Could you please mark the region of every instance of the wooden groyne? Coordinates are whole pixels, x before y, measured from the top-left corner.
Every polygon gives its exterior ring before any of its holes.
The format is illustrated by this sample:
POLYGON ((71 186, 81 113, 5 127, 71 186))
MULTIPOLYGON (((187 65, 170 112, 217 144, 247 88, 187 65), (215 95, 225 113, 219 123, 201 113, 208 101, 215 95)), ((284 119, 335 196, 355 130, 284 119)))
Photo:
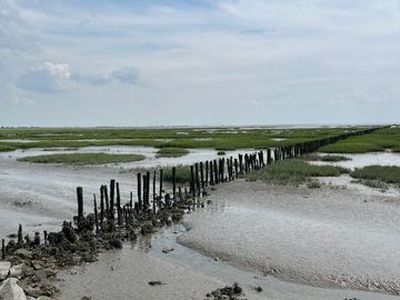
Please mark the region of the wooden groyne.
POLYGON ((136 192, 131 191, 129 199, 121 199, 120 184, 113 179, 108 183, 100 186, 98 194, 93 194, 93 199, 84 199, 82 187, 77 187, 76 191, 77 205, 77 215, 70 221, 64 221, 60 232, 36 232, 32 240, 28 234, 24 235, 21 224, 16 234, 12 234, 6 239, 2 239, 1 248, 1 259, 21 271, 17 274, 10 271, 4 278, 0 277, 0 281, 6 278, 16 277, 20 280, 20 284, 26 294, 32 297, 46 296, 55 298, 59 295, 57 289, 51 284, 43 282, 41 275, 45 269, 51 278, 55 276, 56 271, 63 267, 82 263, 95 261, 99 252, 106 249, 121 248, 123 241, 134 240, 140 235, 145 235, 153 232, 158 228, 180 221, 186 212, 206 206, 205 197, 213 187, 223 183, 233 181, 250 172, 266 168, 276 161, 294 158, 317 150, 321 147, 353 136, 370 133, 380 128, 370 128, 288 146, 284 146, 255 151, 238 155, 199 162, 187 166, 190 179, 184 184, 178 182, 177 177, 176 167, 172 167, 170 181, 167 186, 164 180, 164 170, 142 171, 136 175, 136 192), (93 210, 85 213, 85 205, 88 201, 93 202, 93 210))

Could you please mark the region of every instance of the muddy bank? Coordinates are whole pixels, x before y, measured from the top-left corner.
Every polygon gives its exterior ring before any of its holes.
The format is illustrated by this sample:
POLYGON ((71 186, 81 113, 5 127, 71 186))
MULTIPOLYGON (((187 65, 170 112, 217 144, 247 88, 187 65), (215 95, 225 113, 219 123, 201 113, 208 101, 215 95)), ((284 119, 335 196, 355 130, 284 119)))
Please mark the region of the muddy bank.
POLYGON ((327 289, 298 284, 279 280, 272 276, 264 276, 261 272, 246 271, 240 268, 236 268, 229 264, 203 255, 198 252, 177 243, 176 238, 187 231, 183 226, 177 224, 156 233, 151 237, 140 238, 134 243, 126 243, 122 250, 100 253, 98 262, 82 265, 71 270, 59 273, 59 284, 57 285, 61 292, 60 299, 80 299, 85 296, 98 300, 115 299, 168 299, 180 300, 195 299, 214 299, 205 297, 211 292, 237 282, 243 290, 243 294, 239 298, 259 300, 257 299, 290 300, 296 299, 319 300, 338 300, 354 298, 368 300, 382 299, 384 300, 397 299, 397 297, 342 289, 327 289), (149 282, 162 282, 158 285, 150 285, 149 282), (165 254, 165 249, 175 249, 165 254))
POLYGON ((314 189, 274 186, 260 182, 246 182, 241 180, 221 186, 209 196, 214 205, 201 212, 196 212, 185 218, 185 226, 190 230, 179 238, 179 242, 211 257, 215 257, 245 269, 253 270, 288 281, 323 287, 346 288, 375 291, 398 295, 400 288, 400 262, 398 258, 400 254, 400 236, 397 229, 400 225, 400 202, 397 197, 364 193, 350 188, 340 188, 324 186, 320 189, 314 189))

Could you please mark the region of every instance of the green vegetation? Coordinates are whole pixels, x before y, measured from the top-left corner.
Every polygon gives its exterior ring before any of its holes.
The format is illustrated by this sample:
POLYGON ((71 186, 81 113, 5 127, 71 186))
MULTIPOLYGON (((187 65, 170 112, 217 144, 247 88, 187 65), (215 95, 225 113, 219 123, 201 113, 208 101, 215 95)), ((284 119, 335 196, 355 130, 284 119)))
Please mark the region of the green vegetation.
POLYGON ((78 148, 90 146, 124 145, 129 146, 151 146, 161 148, 212 148, 223 151, 236 149, 261 148, 290 145, 340 134, 348 131, 361 129, 359 127, 329 128, 281 129, 261 128, 245 128, 234 127, 230 128, 162 128, 158 129, 130 128, 15 128, 0 128, 0 151, 8 151, 16 149, 64 147, 71 148, 78 148), (273 139, 285 139, 277 141, 273 139), (29 140, 29 143, 22 142, 29 140))
POLYGON ((37 163, 53 163, 58 164, 58 163, 78 165, 103 164, 109 163, 126 162, 137 161, 142 160, 146 157, 142 155, 132 154, 117 154, 95 153, 69 153, 67 154, 55 154, 36 156, 25 157, 17 160, 21 161, 37 163))
POLYGON ((384 151, 390 149, 396 152, 400 152, 400 127, 393 127, 391 128, 386 128, 378 130, 372 133, 360 136, 353 137, 340 141, 336 143, 325 146, 320 149, 321 152, 334 153, 363 153, 380 151, 384 151))
POLYGON ((368 166, 362 168, 358 168, 354 170, 350 175, 354 178, 372 181, 378 181, 391 184, 392 183, 396 184, 400 184, 400 167, 394 166, 385 166, 374 165, 368 166))
POLYGON ((269 182, 278 184, 291 185, 296 185, 304 183, 311 177, 326 176, 338 176, 344 173, 350 172, 344 168, 332 166, 322 166, 312 165, 302 160, 298 159, 293 159, 291 160, 279 161, 266 168, 261 171, 255 171, 250 173, 246 175, 247 179, 252 180, 261 180, 269 182))
POLYGON ((0 152, 4 152, 16 150, 16 148, 12 146, 6 145, 1 145, 0 143, 0 152))
POLYGON ((159 149, 156 155, 156 157, 180 157, 186 155, 190 153, 187 149, 166 147, 164 148, 159 149))
POLYGON ((345 161, 352 160, 349 158, 344 156, 338 155, 319 155, 316 153, 312 153, 310 154, 304 155, 302 158, 307 161, 315 161, 334 162, 345 161))
MULTIPOLYGON (((191 178, 190 168, 191 167, 187 166, 180 165, 176 167, 175 177, 177 183, 185 183, 190 182, 191 178)), ((173 177, 172 174, 172 167, 168 167, 163 170, 163 176, 164 180, 173 182, 172 181, 173 177)))

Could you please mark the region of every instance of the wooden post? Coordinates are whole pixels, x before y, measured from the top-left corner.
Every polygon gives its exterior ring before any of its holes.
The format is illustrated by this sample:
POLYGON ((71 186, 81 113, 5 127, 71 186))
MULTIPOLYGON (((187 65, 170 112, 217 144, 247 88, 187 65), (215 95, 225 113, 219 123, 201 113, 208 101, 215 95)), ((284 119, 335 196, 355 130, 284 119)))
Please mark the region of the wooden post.
POLYGON ((206 161, 205 166, 205 185, 208 186, 209 182, 209 161, 206 161))
POLYGON ((96 233, 98 233, 99 232, 98 215, 97 207, 96 194, 93 194, 94 200, 93 198, 94 205, 94 209, 95 223, 96 233))
POLYGON ((217 160, 214 160, 214 176, 215 184, 218 184, 219 182, 218 174, 219 174, 217 162, 217 160))
POLYGON ((150 207, 150 173, 148 170, 146 173, 146 178, 147 176, 146 181, 146 209, 149 209, 150 207))
POLYGON ((233 180, 234 179, 233 172, 233 158, 231 155, 230 160, 230 180, 233 180))
POLYGON ((199 164, 197 163, 195 163, 195 175, 196 185, 197 195, 200 196, 200 186, 199 171, 199 164))
POLYGON ((204 166, 203 162, 200 162, 200 174, 201 186, 204 191, 205 184, 204 179, 204 166))
POLYGON ((130 200, 129 204, 130 212, 132 211, 133 207, 133 193, 134 192, 130 191, 130 200))
POLYGON ((238 155, 239 159, 239 166, 240 174, 243 174, 243 155, 241 154, 238 155))
POLYGON ((113 178, 110 182, 110 218, 111 220, 114 219, 114 210, 115 202, 114 204, 115 196, 115 181, 113 178))
POLYGON ((44 232, 44 244, 47 245, 47 237, 48 235, 46 230, 44 230, 43 234, 44 232))
POLYGON ((235 172, 236 180, 239 176, 238 171, 238 161, 235 157, 234 163, 235 165, 235 172))
POLYGON ((137 187, 138 203, 138 208, 140 212, 142 208, 142 204, 141 189, 141 173, 138 173, 137 176, 137 187))
POLYGON ((102 225, 104 217, 104 187, 103 184, 100 188, 100 198, 101 196, 100 201, 100 224, 102 225))
POLYGON ((109 212, 110 208, 109 205, 109 201, 108 190, 107 185, 102 186, 104 187, 104 191, 102 192, 104 192, 105 200, 106 207, 105 216, 108 220, 109 216, 109 212))
POLYGON ((211 161, 209 162, 210 172, 210 179, 209 183, 212 187, 214 184, 214 174, 213 165, 213 161, 211 161))
POLYGON ((78 211, 78 221, 80 222, 83 218, 83 188, 81 187, 77 187, 77 193, 78 211))
POLYGON ((156 211, 156 172, 154 169, 153 176, 153 195, 152 202, 153 212, 155 215, 156 211))
POLYGON ((176 196, 176 167, 172 167, 172 176, 173 192, 173 197, 175 200, 176 196))
POLYGON ((159 191, 158 204, 160 210, 161 208, 161 204, 163 189, 163 169, 160 169, 159 180, 159 191))
POLYGON ((194 179, 195 181, 194 174, 194 168, 192 164, 190 167, 191 179, 190 186, 191 192, 193 197, 195 197, 195 186, 194 179))
POLYGON ((116 185, 116 197, 117 211, 118 225, 121 226, 122 226, 122 219, 121 202, 120 191, 119 182, 117 182, 116 185))
POLYGON ((1 247, 2 253, 2 260, 5 260, 6 254, 5 244, 5 240, 3 238, 2 240, 2 249, 1 247))

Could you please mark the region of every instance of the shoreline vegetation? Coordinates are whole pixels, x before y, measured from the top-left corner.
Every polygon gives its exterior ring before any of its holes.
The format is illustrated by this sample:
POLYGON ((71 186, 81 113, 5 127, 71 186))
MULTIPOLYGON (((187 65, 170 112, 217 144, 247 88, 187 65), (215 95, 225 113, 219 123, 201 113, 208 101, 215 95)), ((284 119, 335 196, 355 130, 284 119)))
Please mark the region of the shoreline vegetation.
POLYGON ((18 161, 25 162, 37 163, 48 164, 58 164, 81 165, 92 165, 113 163, 126 162, 140 161, 145 159, 145 155, 133 154, 118 154, 96 153, 68 153, 64 154, 54 154, 34 156, 23 157, 18 159, 18 161))
POLYGON ((287 128, 283 129, 273 128, 244 128, 240 127, 218 128, 187 128, 143 129, 113 128, 30 128, 20 129, 4 128, 0 129, 0 151, 12 151, 18 149, 43 148, 49 149, 54 148, 78 148, 92 146, 149 146, 159 148, 177 148, 181 149, 200 148, 211 148, 222 151, 241 149, 262 149, 273 147, 292 146, 296 144, 327 138, 372 127, 355 127, 342 127, 332 128, 328 127, 314 128, 287 128))
POLYGON ((350 173, 350 170, 340 167, 324 165, 312 165, 300 159, 292 159, 290 160, 278 161, 272 164, 267 168, 260 171, 254 171, 246 175, 246 179, 250 181, 262 180, 263 181, 274 184, 287 185, 293 185, 297 186, 301 184, 308 183, 310 187, 318 187, 316 182, 310 178, 314 177, 337 176, 346 173, 350 173))
POLYGON ((190 151, 186 149, 178 148, 167 147, 163 147, 157 151, 156 157, 158 158, 159 157, 181 157, 186 155, 190 153, 190 151))
POLYGON ((318 151, 328 153, 359 153, 378 152, 387 151, 400 152, 400 126, 395 126, 397 127, 382 128, 374 132, 364 135, 351 137, 345 140, 342 140, 335 143, 324 146, 318 151))
POLYGON ((316 153, 312 153, 314 154, 308 154, 303 156, 302 159, 304 159, 306 161, 314 161, 331 162, 348 161, 352 159, 345 156, 339 155, 319 155, 316 153))

